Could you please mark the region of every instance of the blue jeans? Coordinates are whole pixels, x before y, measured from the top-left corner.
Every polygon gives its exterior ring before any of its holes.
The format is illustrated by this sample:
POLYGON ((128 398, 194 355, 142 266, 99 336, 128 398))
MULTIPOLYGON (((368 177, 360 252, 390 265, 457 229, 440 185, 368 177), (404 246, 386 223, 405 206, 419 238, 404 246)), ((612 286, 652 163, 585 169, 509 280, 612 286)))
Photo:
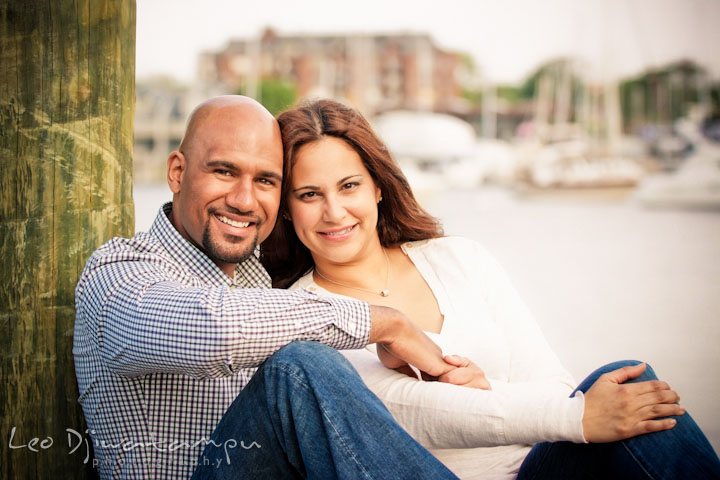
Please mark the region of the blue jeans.
MULTIPOLYGON (((518 480, 565 479, 651 479, 655 480, 702 479, 720 479, 720 462, 712 447, 688 412, 676 418, 677 424, 672 429, 643 435, 617 442, 592 444, 576 444, 568 442, 542 443, 536 444, 526 458, 519 471, 518 480)), ((576 390, 586 392, 602 374, 627 366, 641 363, 634 361, 623 361, 607 365, 597 370, 584 380, 576 390)), ((643 375, 629 382, 638 382, 657 378, 649 365, 643 375)))
POLYGON ((332 348, 313 342, 293 342, 277 352, 263 364, 226 412, 216 428, 193 475, 192 479, 280 479, 301 478, 326 479, 456 479, 451 472, 399 426, 379 399, 369 391, 357 373, 345 358, 332 348))

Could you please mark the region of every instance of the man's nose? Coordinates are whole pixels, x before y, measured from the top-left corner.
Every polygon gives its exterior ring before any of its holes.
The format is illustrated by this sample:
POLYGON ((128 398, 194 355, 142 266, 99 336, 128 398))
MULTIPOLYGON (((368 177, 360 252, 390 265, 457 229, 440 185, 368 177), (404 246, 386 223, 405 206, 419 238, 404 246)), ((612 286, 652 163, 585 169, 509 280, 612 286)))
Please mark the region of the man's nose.
POLYGON ((333 196, 327 196, 325 200, 323 220, 327 222, 335 223, 343 219, 346 215, 346 210, 344 206, 338 199, 333 196))
POLYGON ((257 204, 256 196, 252 181, 242 179, 235 183, 226 196, 226 202, 229 206, 234 208, 241 212, 251 212, 256 210, 257 204))

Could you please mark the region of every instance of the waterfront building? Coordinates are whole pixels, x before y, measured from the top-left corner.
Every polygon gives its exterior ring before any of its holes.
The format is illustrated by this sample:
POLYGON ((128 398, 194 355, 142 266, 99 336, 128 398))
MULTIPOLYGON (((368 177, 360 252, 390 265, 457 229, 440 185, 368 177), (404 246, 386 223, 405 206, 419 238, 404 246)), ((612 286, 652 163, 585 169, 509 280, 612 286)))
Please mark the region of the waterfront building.
POLYGON ((261 81, 269 79, 295 86, 298 99, 309 96, 334 98, 351 104, 370 116, 384 111, 400 109, 447 112, 462 110, 463 104, 459 82, 463 66, 460 55, 437 47, 430 35, 417 33, 322 35, 280 35, 268 28, 258 38, 232 40, 221 50, 202 54, 199 62, 198 79, 204 89, 229 93, 241 92, 256 97, 261 81))

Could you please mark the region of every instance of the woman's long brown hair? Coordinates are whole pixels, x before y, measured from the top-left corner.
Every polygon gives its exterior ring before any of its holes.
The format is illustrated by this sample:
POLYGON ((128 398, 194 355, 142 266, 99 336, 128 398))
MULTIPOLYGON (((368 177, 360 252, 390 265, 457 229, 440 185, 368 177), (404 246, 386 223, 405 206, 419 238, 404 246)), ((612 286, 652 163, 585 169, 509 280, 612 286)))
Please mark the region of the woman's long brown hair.
POLYGON ((284 157, 282 196, 275 228, 271 234, 261 245, 261 260, 273 279, 273 287, 285 289, 314 267, 313 259, 308 249, 300 242, 288 217, 287 193, 291 186, 291 176, 296 154, 301 147, 329 136, 342 139, 357 152, 376 185, 382 193, 382 200, 378 205, 378 217, 377 230, 381 244, 385 247, 394 247, 404 242, 441 237, 442 230, 437 220, 426 212, 417 202, 405 177, 367 121, 358 111, 333 100, 315 100, 281 113, 278 117, 283 139, 284 157))

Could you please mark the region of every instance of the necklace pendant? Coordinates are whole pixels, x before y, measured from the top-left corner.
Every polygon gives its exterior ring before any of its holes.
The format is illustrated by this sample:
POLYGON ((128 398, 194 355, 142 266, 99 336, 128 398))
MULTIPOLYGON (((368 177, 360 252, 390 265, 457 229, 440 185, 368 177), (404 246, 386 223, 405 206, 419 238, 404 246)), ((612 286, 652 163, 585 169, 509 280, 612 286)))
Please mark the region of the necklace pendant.
POLYGON ((390 293, 389 289, 385 289, 381 291, 380 294, 382 297, 386 297, 390 295, 390 293))

